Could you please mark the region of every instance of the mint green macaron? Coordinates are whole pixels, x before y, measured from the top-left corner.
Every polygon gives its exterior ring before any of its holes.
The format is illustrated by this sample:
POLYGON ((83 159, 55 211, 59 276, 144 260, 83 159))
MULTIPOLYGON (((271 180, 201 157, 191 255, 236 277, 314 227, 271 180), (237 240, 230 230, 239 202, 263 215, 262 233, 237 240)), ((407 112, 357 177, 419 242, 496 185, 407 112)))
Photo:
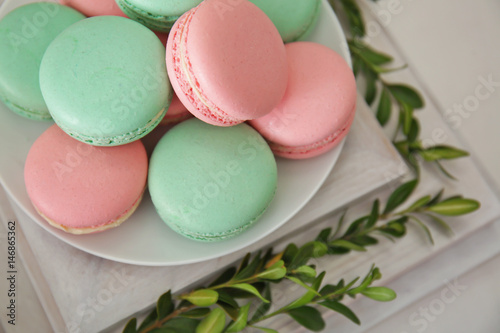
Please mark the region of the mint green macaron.
POLYGON ((168 32, 178 18, 184 14, 184 13, 200 4, 203 0, 116 0, 116 2, 125 14, 132 19, 148 27, 153 30, 163 32, 168 32))
POLYGON ((53 3, 41 2, 21 6, 6 15, 0 22, 0 99, 13 111, 25 117, 36 120, 48 120, 52 118, 40 90, 39 77, 39 70, 43 55, 51 42, 64 30, 73 24, 85 18, 82 14, 68 7, 53 3))
POLYGON ((253 3, 258 6, 261 10, 265 12, 275 25, 280 33, 284 42, 287 43, 302 40, 304 40, 312 31, 316 25, 319 16, 321 5, 321 0, 249 0, 253 3))
POLYGON ((48 48, 43 58, 40 70, 40 85, 43 96, 55 121, 63 131, 80 141, 97 146, 113 146, 125 144, 142 138, 158 125, 168 109, 172 96, 172 90, 168 79, 165 62, 165 48, 153 32, 140 24, 126 18, 111 16, 102 16, 85 19, 73 25, 58 36, 48 48))
POLYGON ((237 235, 252 225, 262 215, 273 199, 277 185, 277 167, 275 159, 265 140, 250 125, 242 124, 231 127, 220 127, 207 124, 197 119, 190 119, 176 126, 165 135, 154 150, 150 163, 148 184, 153 203, 162 220, 175 231, 189 238, 202 241, 217 241, 229 238, 237 235))

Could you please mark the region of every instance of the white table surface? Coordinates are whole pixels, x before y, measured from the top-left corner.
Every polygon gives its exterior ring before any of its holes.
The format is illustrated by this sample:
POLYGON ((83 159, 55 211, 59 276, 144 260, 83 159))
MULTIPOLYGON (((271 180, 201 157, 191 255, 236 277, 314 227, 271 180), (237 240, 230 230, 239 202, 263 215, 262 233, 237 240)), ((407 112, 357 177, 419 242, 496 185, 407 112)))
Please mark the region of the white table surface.
MULTIPOLYGON (((363 300, 354 303, 353 307, 366 325, 358 328, 340 319, 334 319, 336 332, 366 331, 371 332, 498 332, 500 301, 500 289, 497 285, 500 275, 500 256, 491 256, 500 251, 500 221, 489 226, 480 230, 461 243, 457 244, 417 267, 403 274, 388 284, 399 292, 398 300, 389 305, 381 305, 363 300), (448 287, 445 279, 454 281, 451 277, 455 277, 464 290, 457 291, 457 297, 446 303, 442 301, 448 287), (377 320, 381 310, 393 308, 392 315, 381 322, 377 320), (428 318, 422 322, 422 312, 430 308, 428 318)), ((387 46, 388 40, 410 66, 412 74, 425 90, 428 97, 443 115, 455 103, 464 103, 469 96, 474 95, 480 77, 492 76, 494 81, 500 81, 500 43, 496 34, 500 29, 500 3, 495 0, 437 0, 403 1, 386 0, 378 2, 381 7, 390 3, 399 3, 398 10, 392 14, 383 31, 370 37, 373 44, 387 46)), ((496 144, 500 139, 500 131, 496 130, 500 119, 500 91, 494 90, 488 99, 481 101, 476 111, 465 113, 459 126, 454 129, 464 146, 472 152, 476 164, 495 192, 500 194, 500 152, 496 144)), ((26 312, 19 320, 29 320, 33 329, 46 327, 47 322, 43 314, 26 312)), ((24 277, 22 294, 36 302, 28 281, 24 277)))

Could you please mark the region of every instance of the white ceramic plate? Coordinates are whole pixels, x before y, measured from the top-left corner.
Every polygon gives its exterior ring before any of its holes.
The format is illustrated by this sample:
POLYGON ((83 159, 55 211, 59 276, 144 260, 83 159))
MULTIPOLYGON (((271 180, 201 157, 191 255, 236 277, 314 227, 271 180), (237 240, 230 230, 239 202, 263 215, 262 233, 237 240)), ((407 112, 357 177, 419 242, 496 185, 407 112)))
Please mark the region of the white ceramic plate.
MULTIPOLYGON (((162 266, 188 264, 219 257, 241 249, 259 240, 279 228, 297 213, 315 194, 331 171, 340 154, 343 143, 328 153, 316 158, 300 161, 278 159, 278 188, 276 196, 269 209, 257 223, 244 233, 234 238, 217 243, 203 243, 190 240, 179 235, 166 226, 156 213, 148 193, 136 213, 120 227, 98 234, 79 236, 70 235, 48 225, 35 211, 26 193, 23 175, 24 163, 28 152, 32 144, 40 134, 50 126, 53 122, 39 122, 28 120, 16 115, 0 103, 0 181, 14 201, 40 226, 58 238, 75 247, 97 256, 124 263, 153 266, 162 266)), ((350 63, 349 55, 344 35, 336 17, 326 0, 323 0, 323 10, 316 29, 308 40, 321 43, 339 52, 350 63)), ((6 0, 0 9, 0 17, 17 6, 33 1, 20 0, 12 1, 6 0)))

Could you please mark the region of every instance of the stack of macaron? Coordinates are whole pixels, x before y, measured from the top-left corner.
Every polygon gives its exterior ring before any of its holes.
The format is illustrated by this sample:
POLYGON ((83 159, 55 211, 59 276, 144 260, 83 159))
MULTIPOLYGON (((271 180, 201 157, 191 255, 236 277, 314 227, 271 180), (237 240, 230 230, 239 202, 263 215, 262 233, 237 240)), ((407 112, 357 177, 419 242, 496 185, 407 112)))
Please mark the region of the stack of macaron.
POLYGON ((34 142, 25 164, 25 181, 28 194, 37 212, 53 226, 76 235, 98 232, 118 226, 130 216, 140 204, 144 191, 148 189, 157 212, 167 225, 183 236, 200 241, 218 241, 238 235, 257 221, 270 205, 277 189, 277 166, 275 156, 293 159, 311 158, 331 150, 345 137, 352 123, 355 111, 356 91, 354 77, 347 63, 331 49, 312 42, 302 42, 313 29, 319 16, 320 0, 115 0, 60 0, 62 4, 39 2, 19 7, 0 20, 0 99, 14 112, 32 119, 52 119, 56 122, 34 142), (149 161, 142 139, 148 138, 159 124, 166 125, 149 161))

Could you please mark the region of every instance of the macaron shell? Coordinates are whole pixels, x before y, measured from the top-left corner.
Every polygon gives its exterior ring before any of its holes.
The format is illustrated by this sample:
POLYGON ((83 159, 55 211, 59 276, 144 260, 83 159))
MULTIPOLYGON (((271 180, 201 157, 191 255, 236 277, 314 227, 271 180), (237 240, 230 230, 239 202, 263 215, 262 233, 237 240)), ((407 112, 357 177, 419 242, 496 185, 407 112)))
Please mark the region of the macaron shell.
POLYGON ((162 119, 170 103, 172 93, 164 62, 165 50, 155 34, 145 27, 131 20, 113 16, 100 16, 83 20, 63 32, 50 46, 44 56, 40 71, 40 83, 43 95, 55 121, 64 131, 81 141, 96 145, 116 145, 123 144, 139 139, 151 131, 162 119))
POLYGON ((174 124, 189 118, 192 116, 191 114, 179 99, 175 93, 173 95, 172 101, 167 112, 160 125, 169 125, 174 124))
POLYGON ((56 223, 65 227, 78 229, 99 228, 106 225, 120 217, 135 206, 137 202, 141 197, 145 187, 148 167, 147 156, 143 144, 139 141, 127 145, 116 147, 97 147, 84 144, 70 137, 54 124, 36 140, 29 152, 25 165, 24 173, 26 186, 29 197, 39 212, 56 223))
POLYGON ((85 18, 83 15, 72 9, 58 4, 43 2, 39 2, 19 7, 6 15, 0 22, 0 98, 13 111, 25 117, 37 120, 46 120, 51 119, 47 106, 44 100, 40 89, 39 76, 40 63, 45 52, 50 43, 64 30, 71 25, 85 18))
POLYGON ((77 10, 88 17, 109 15, 112 16, 116 16, 127 17, 119 7, 114 0, 59 0, 61 4, 71 7, 77 10))
POLYGON ((342 57, 332 50, 322 45, 310 42, 297 42, 286 45, 290 70, 290 74, 287 91, 282 101, 270 114, 250 122, 271 144, 291 148, 309 146, 322 142, 326 144, 330 143, 326 139, 339 132, 349 128, 352 121, 356 103, 356 88, 354 76, 348 65, 342 57))
POLYGON ((115 0, 123 12, 132 19, 150 28, 151 29, 163 32, 168 32, 178 18, 187 11, 200 4, 203 0, 120 0, 115 0))
POLYGON ((314 28, 317 22, 319 16, 321 5, 321 0, 249 0, 265 12, 274 23, 281 35, 284 42, 287 43, 302 40, 307 37, 314 28))
POLYGON ((196 119, 190 119, 176 126, 165 135, 156 148, 151 159, 149 175, 149 188, 153 202, 160 216, 174 230, 190 238, 208 241, 219 240, 234 236, 247 228, 260 217, 270 203, 275 193, 277 181, 277 167, 272 153, 263 138, 254 130, 246 124, 225 128, 213 126, 196 119))
MULTIPOLYGON (((204 104, 211 111, 219 109, 231 117, 229 125, 235 124, 235 118, 242 121, 260 117, 270 112, 279 102, 284 95, 288 74, 284 45, 278 32, 268 17, 257 7, 248 1, 206 0, 201 5, 187 13, 176 23, 167 44, 167 67, 171 76, 176 73, 177 84, 173 85, 181 100, 195 116, 199 116, 200 103, 204 104), (186 96, 187 102, 182 96, 186 96)), ((218 118, 225 118, 216 114, 211 124, 217 124, 218 118)))

